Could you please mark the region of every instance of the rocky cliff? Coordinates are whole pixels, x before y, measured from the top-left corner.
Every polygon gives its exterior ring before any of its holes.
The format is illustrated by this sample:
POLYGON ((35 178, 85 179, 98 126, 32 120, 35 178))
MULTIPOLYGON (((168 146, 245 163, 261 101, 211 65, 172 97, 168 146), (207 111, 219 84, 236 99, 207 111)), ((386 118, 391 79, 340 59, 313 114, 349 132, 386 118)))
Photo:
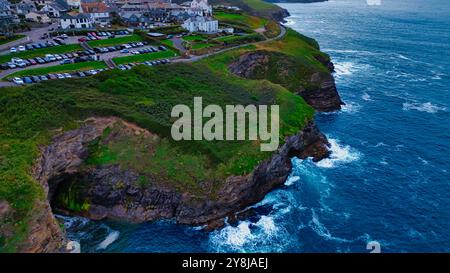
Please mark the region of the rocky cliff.
POLYGON ((45 190, 47 197, 44 203, 45 209, 42 215, 38 217, 26 250, 36 252, 46 252, 59 251, 64 239, 64 234, 60 231, 49 205, 51 202, 53 209, 69 212, 68 208, 60 205, 60 197, 73 199, 77 203, 86 203, 86 207, 79 207, 78 211, 70 210, 71 214, 79 214, 92 219, 120 219, 135 222, 139 222, 173 218, 180 223, 194 225, 206 225, 208 229, 223 226, 225 216, 233 217, 248 206, 261 200, 268 192, 284 183, 291 169, 290 157, 297 156, 302 158, 309 157, 318 160, 328 156, 327 139, 322 135, 312 121, 298 134, 287 138, 285 142, 273 156, 261 164, 249 175, 228 177, 221 187, 215 197, 205 195, 199 196, 177 191, 169 186, 159 185, 140 185, 138 174, 128 169, 122 169, 116 165, 96 166, 92 168, 82 168, 83 160, 87 157, 88 145, 91 141, 100 136, 105 128, 114 124, 119 119, 113 118, 91 118, 78 129, 66 132, 54 138, 52 143, 44 149, 35 167, 34 175, 45 190))
POLYGON ((305 101, 318 111, 329 112, 339 110, 343 104, 336 87, 333 75, 330 73, 334 71, 334 66, 330 59, 321 55, 315 56, 316 60, 322 64, 329 72, 315 71, 309 68, 305 68, 302 63, 281 53, 271 52, 263 50, 259 50, 243 54, 229 65, 229 70, 233 73, 241 77, 252 79, 265 79, 282 85, 292 91, 303 97, 305 101), (303 72, 308 70, 308 73, 303 72))

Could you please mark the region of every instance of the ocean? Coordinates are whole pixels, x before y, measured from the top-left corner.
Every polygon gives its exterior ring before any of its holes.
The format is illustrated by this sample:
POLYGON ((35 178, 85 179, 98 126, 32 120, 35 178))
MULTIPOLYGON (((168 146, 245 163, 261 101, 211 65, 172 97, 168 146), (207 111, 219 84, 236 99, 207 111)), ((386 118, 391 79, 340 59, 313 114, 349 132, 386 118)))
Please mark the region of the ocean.
POLYGON ((336 0, 321 3, 307 4, 279 4, 290 12, 286 25, 318 41, 322 50, 331 56, 336 68, 335 78, 339 93, 346 104, 340 112, 316 115, 317 126, 329 137, 332 152, 331 157, 317 163, 307 160, 293 159, 293 171, 283 187, 269 193, 264 200, 254 206, 259 215, 210 233, 195 227, 187 227, 167 221, 134 225, 108 221, 96 222, 76 217, 64 218, 69 238, 80 241, 83 252, 369 252, 366 245, 373 241, 380 246, 381 252, 450 252, 450 162, 448 158, 450 149, 450 74, 448 68, 450 61, 450 2, 446 0, 336 0))

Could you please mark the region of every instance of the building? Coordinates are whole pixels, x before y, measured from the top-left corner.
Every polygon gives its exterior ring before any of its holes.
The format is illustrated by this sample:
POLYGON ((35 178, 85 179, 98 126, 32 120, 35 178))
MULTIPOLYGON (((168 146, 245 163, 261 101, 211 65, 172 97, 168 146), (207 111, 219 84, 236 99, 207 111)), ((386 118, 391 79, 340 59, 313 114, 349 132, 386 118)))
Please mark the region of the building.
POLYGON ((58 18, 64 13, 68 11, 69 11, 70 8, 67 3, 63 0, 58 0, 48 3, 45 4, 41 11, 46 12, 48 16, 54 18, 58 18))
POLYGON ((19 15, 25 15, 31 12, 36 11, 36 7, 35 7, 34 3, 23 1, 21 1, 21 2, 14 5, 15 13, 19 15))
POLYGON ((10 3, 6 0, 0 0, 0 34, 6 34, 10 32, 10 27, 20 22, 19 18, 17 16, 13 11, 10 3))
POLYGON ((87 15, 91 18, 93 22, 97 24, 104 25, 109 24, 111 20, 110 14, 113 10, 103 2, 86 2, 82 1, 80 5, 80 13, 86 14, 87 15))
POLYGON ((71 8, 75 8, 73 9, 79 8, 81 4, 81 0, 66 0, 67 5, 71 8))
POLYGON ((214 33, 219 31, 219 28, 218 21, 213 19, 209 17, 197 16, 188 19, 183 22, 182 27, 190 32, 201 32, 214 33))
POLYGON ((89 29, 93 27, 93 23, 94 23, 90 16, 81 13, 73 16, 68 14, 62 14, 59 18, 59 25, 61 29, 89 29))
POLYGON ((190 4, 190 9, 191 11, 201 13, 198 15, 208 16, 212 16, 212 7, 209 5, 207 0, 193 0, 190 4))
POLYGON ((30 12, 25 15, 25 19, 28 21, 40 23, 50 23, 51 21, 51 20, 47 15, 46 13, 38 12, 30 12))

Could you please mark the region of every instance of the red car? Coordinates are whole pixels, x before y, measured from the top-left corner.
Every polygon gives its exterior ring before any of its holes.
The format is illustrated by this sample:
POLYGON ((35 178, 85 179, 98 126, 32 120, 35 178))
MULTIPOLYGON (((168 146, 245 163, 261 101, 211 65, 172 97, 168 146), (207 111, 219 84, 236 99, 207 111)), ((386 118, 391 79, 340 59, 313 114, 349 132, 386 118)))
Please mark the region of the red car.
POLYGON ((88 40, 84 37, 82 37, 77 40, 80 42, 85 42, 88 40))

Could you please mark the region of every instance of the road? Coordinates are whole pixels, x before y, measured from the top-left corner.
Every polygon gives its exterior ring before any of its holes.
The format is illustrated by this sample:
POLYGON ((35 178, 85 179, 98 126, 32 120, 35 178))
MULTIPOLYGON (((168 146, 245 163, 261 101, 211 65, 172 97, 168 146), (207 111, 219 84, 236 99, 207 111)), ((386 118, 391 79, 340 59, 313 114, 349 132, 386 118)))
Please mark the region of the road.
MULTIPOLYGON (((226 52, 232 50, 244 47, 253 44, 257 44, 266 43, 271 41, 278 40, 284 37, 286 33, 286 28, 280 25, 281 29, 280 33, 278 36, 261 41, 257 42, 244 44, 228 48, 202 55, 196 56, 190 56, 190 58, 181 58, 175 59, 171 62, 194 62, 202 59, 208 57, 226 52)), ((9 70, 1 71, 0 74, 0 79, 1 79, 17 71, 29 69, 33 68, 46 67, 55 65, 58 62, 49 63, 38 65, 36 65, 24 68, 18 68, 9 70)), ((106 60, 122 56, 127 56, 132 54, 126 53, 124 54, 119 51, 115 51, 106 53, 100 55, 102 60, 106 60)), ((15 84, 9 82, 0 81, 0 87, 7 86, 11 86, 15 84)))
POLYGON ((17 40, 1 45, 0 46, 0 54, 5 54, 9 53, 9 48, 18 46, 24 44, 41 40, 40 37, 45 33, 47 33, 49 28, 55 28, 59 25, 55 23, 48 26, 40 28, 33 29, 29 31, 20 33, 17 34, 27 35, 24 38, 17 40))
POLYGON ((202 59, 208 57, 226 52, 232 50, 244 47, 249 45, 256 44, 266 43, 271 41, 278 40, 284 37, 286 33, 286 28, 280 25, 281 30, 279 35, 275 37, 271 38, 265 40, 252 43, 249 43, 236 46, 209 53, 202 55, 196 56, 192 56, 192 54, 190 58, 180 58, 173 61, 174 62, 194 62, 202 59))

